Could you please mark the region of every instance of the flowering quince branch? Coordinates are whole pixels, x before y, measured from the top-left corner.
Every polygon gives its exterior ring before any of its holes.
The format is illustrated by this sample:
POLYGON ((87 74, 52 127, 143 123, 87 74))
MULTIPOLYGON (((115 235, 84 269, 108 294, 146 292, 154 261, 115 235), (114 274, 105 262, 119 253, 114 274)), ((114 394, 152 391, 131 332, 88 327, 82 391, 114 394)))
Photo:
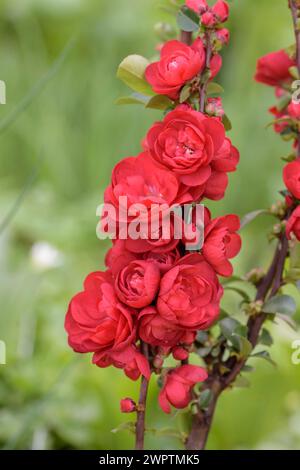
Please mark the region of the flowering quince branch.
MULTIPOLYGON (((281 221, 279 235, 277 226, 275 232, 279 236, 278 244, 272 262, 268 271, 261 279, 255 279, 255 272, 252 273, 253 280, 256 284, 257 290, 255 301, 256 310, 252 311, 247 323, 247 337, 252 351, 258 343, 261 329, 265 321, 270 318, 270 314, 280 313, 280 302, 284 297, 290 304, 291 308, 290 315, 295 309, 294 300, 285 296, 276 296, 283 284, 292 281, 300 280, 297 272, 294 278, 290 272, 291 279, 284 277, 285 262, 289 254, 289 250, 291 246, 291 258, 293 247, 298 242, 294 239, 300 240, 300 231, 299 192, 299 168, 298 161, 300 157, 300 129, 299 125, 300 113, 300 105, 292 102, 290 88, 292 84, 291 69, 297 66, 298 78, 300 74, 300 33, 299 29, 300 7, 300 1, 289 0, 289 5, 292 11, 296 40, 296 48, 292 51, 290 56, 284 51, 269 54, 258 61, 256 80, 263 83, 276 87, 276 96, 288 98, 284 101, 284 106, 280 111, 276 108, 271 108, 271 112, 276 115, 285 116, 284 124, 275 122, 275 131, 281 133, 284 139, 290 133, 295 141, 296 154, 291 158, 295 159, 294 163, 288 163, 284 170, 284 181, 288 190, 285 203, 274 205, 273 212, 281 221), (290 123, 290 119, 292 119, 293 128, 288 128, 286 123, 290 123), (293 242, 288 243, 289 238, 293 238, 293 242)), ((245 367, 249 354, 241 358, 233 357, 222 363, 215 366, 204 386, 211 390, 212 398, 206 410, 199 412, 194 416, 192 429, 187 442, 187 449, 201 449, 205 447, 218 398, 223 390, 231 386, 245 367), (220 365, 226 370, 225 374, 220 373, 220 365)))
MULTIPOLYGON (((279 219, 273 234, 279 241, 273 261, 266 276, 255 270, 246 279, 257 287, 257 297, 253 302, 243 288, 235 287, 231 260, 240 252, 241 244, 239 218, 233 214, 213 218, 209 210, 205 207, 200 226, 197 217, 199 202, 223 199, 228 183, 228 173, 235 171, 239 160, 239 153, 226 135, 230 122, 224 112, 220 95, 222 88, 214 80, 222 65, 220 50, 229 42, 229 31, 222 26, 229 16, 229 5, 222 0, 209 7, 205 0, 188 0, 179 9, 177 17, 181 41, 169 36, 171 28, 163 28, 160 32, 163 44, 158 46, 160 57, 152 63, 140 55, 127 56, 120 64, 116 75, 132 89, 132 94, 117 101, 118 105, 135 104, 164 111, 164 117, 152 125, 143 141, 140 154, 122 159, 113 169, 111 181, 104 194, 104 206, 100 218, 101 231, 113 238, 113 243, 105 258, 106 270, 89 274, 84 282, 83 291, 73 297, 68 308, 65 323, 69 344, 77 353, 93 353, 93 364, 101 368, 112 366, 122 370, 130 380, 141 380, 138 404, 130 396, 120 401, 121 412, 136 413, 136 423, 130 423, 129 429, 134 429, 137 449, 144 449, 145 420, 147 393, 150 376, 157 375, 160 388, 158 403, 165 413, 171 413, 172 408, 190 410, 192 417, 191 429, 185 442, 187 449, 201 449, 205 446, 218 398, 222 391, 233 384, 243 369, 248 358, 262 335, 265 343, 270 342, 270 334, 261 328, 266 319, 293 308, 290 297, 275 295, 282 285, 285 262, 289 249, 288 239, 300 238, 300 215, 297 211, 300 194, 300 161, 290 161, 284 170, 285 201, 274 205, 270 212, 279 219), (224 312, 220 319, 220 303, 225 289, 230 289, 242 296, 245 311, 249 316, 248 324, 244 325, 224 312), (171 209, 183 207, 190 204, 188 220, 171 209), (178 237, 176 229, 178 225, 194 235, 191 240, 185 232, 178 237), (206 368, 191 363, 196 353, 205 364, 206 368), (155 205, 160 207, 159 215, 154 210, 155 205), (170 217, 166 232, 166 215, 170 217), (221 285, 220 278, 227 278, 221 285)), ((299 138, 298 109, 291 102, 292 77, 290 71, 296 62, 285 51, 260 59, 256 79, 276 87, 277 96, 285 99, 285 108, 271 110, 276 114, 275 127, 284 137, 299 138)))

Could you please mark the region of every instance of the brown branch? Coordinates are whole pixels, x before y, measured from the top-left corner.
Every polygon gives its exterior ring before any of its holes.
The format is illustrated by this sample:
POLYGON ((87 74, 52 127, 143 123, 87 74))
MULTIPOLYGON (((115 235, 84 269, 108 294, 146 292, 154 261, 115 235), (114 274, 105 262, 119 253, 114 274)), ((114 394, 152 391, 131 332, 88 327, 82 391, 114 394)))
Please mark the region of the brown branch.
MULTIPOLYGON (((300 78, 300 26, 299 15, 300 7, 299 0, 289 0, 289 6, 291 10, 294 28, 296 44, 296 63, 298 71, 299 76, 300 78)), ((300 158, 300 134, 299 132, 298 139, 297 154, 297 158, 300 158)))
MULTIPOLYGON (((248 359, 248 358, 239 359, 231 358, 223 365, 231 371, 223 376, 219 372, 219 363, 214 367, 213 371, 204 385, 204 389, 210 389, 212 393, 212 398, 207 410, 200 410, 193 418, 191 430, 186 443, 187 450, 200 450, 205 448, 215 411, 218 399, 223 390, 231 386, 241 372, 248 359)), ((256 301, 264 302, 268 298, 276 295, 282 284, 285 261, 288 255, 289 245, 284 231, 280 237, 274 256, 268 271, 257 287, 256 301)), ((291 9, 293 20, 296 42, 296 63, 300 77, 300 0, 289 0, 289 5, 291 9)), ((267 318, 267 314, 261 313, 250 317, 247 324, 248 328, 248 339, 254 348, 257 344, 262 326, 267 318)), ((204 112, 206 92, 203 82, 200 88, 200 111, 204 112)), ((207 48, 206 68, 209 68, 211 50, 207 48)), ((300 158, 300 133, 299 131, 298 141, 297 158, 300 158)), ((292 210, 290 208, 286 215, 287 220, 292 210)), ((207 38, 207 47, 210 43, 209 38, 207 38)))
MULTIPOLYGON (((187 450, 201 450, 205 448, 219 396, 227 388, 231 386, 241 372, 249 357, 238 360, 235 358, 231 358, 223 365, 231 371, 225 376, 220 375, 218 368, 211 375, 205 385, 205 389, 210 389, 212 393, 212 399, 206 411, 201 410, 193 418, 191 431, 186 444, 187 450)), ((268 272, 259 285, 257 291, 256 300, 265 301, 271 289, 270 297, 275 295, 280 287, 284 268, 285 260, 288 254, 288 242, 284 233, 283 233, 280 239, 274 256, 268 272)), ((248 321, 248 339, 254 348, 257 344, 261 328, 267 317, 264 313, 255 316, 251 316, 248 321)))
POLYGON ((187 45, 191 45, 192 41, 192 33, 181 30, 180 35, 180 41, 187 45))
MULTIPOLYGON (((143 375, 141 381, 139 401, 137 407, 136 435, 135 450, 144 450, 145 421, 146 403, 147 398, 148 386, 148 381, 143 375)), ((148 344, 141 342, 141 350, 144 355, 148 361, 148 344)))
POLYGON ((199 98, 199 111, 203 113, 205 110, 206 92, 210 77, 209 75, 210 69, 210 65, 212 54, 212 49, 210 33, 208 31, 205 33, 206 45, 206 57, 204 74, 205 78, 203 82, 201 84, 200 82, 199 93, 200 97, 199 98))

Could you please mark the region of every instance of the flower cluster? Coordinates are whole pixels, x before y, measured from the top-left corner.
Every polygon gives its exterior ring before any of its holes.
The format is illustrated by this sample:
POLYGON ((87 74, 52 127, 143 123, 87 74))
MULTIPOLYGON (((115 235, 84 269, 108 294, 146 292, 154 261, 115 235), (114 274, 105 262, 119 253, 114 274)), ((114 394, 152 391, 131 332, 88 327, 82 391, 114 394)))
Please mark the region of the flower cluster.
MULTIPOLYGON (((162 409, 168 413, 171 405, 177 408, 187 407, 191 399, 193 386, 207 378, 206 371, 199 366, 183 365, 170 369, 163 369, 164 360, 171 354, 176 361, 186 361, 192 349, 197 331, 208 329, 218 318, 223 289, 218 276, 231 276, 232 270, 231 259, 237 255, 241 246, 238 217, 234 215, 212 218, 210 211, 205 209, 204 243, 200 251, 188 252, 183 241, 174 237, 172 229, 168 237, 163 234, 163 222, 160 218, 154 237, 152 231, 145 236, 124 239, 120 236, 123 224, 136 220, 130 208, 138 203, 146 213, 152 211, 152 204, 158 204, 168 208, 173 205, 194 204, 206 199, 219 200, 224 196, 228 183, 228 173, 235 171, 240 155, 226 134, 222 118, 224 114, 220 98, 206 97, 204 110, 199 108, 199 93, 206 83, 213 79, 220 69, 222 61, 212 39, 218 35, 228 40, 228 35, 220 25, 228 18, 228 4, 219 0, 212 9, 203 1, 186 0, 187 6, 201 15, 201 30, 191 46, 176 40, 167 41, 162 48, 159 60, 146 67, 145 78, 155 94, 167 96, 172 105, 162 120, 153 124, 143 141, 140 155, 124 158, 113 169, 111 181, 105 192, 105 203, 118 209, 117 224, 117 235, 105 259, 107 270, 89 274, 84 283, 84 290, 71 299, 65 323, 70 345, 78 353, 93 352, 93 363, 100 367, 114 366, 123 369, 127 376, 135 381, 141 375, 149 379, 152 372, 162 374, 163 384, 159 400, 162 409), (182 101, 182 89, 189 86, 190 92, 182 101), (210 60, 206 60, 210 48, 210 60), (125 197, 127 206, 122 205, 125 197)), ((132 399, 124 399, 121 404, 122 411, 128 412, 136 410, 132 399)), ((188 225, 194 226, 193 213, 188 225)))
POLYGON ((266 55, 258 60, 255 80, 275 88, 275 95, 278 100, 278 104, 269 109, 275 118, 273 123, 275 132, 279 133, 284 140, 291 140, 293 143, 293 153, 288 157, 288 161, 283 170, 283 180, 286 188, 285 192, 285 196, 288 218, 285 225, 286 234, 288 239, 295 238, 300 241, 300 175, 299 138, 298 138, 300 127, 300 104, 299 100, 295 99, 293 91, 295 78, 299 78, 296 63, 296 51, 293 47, 287 50, 280 50, 266 55))

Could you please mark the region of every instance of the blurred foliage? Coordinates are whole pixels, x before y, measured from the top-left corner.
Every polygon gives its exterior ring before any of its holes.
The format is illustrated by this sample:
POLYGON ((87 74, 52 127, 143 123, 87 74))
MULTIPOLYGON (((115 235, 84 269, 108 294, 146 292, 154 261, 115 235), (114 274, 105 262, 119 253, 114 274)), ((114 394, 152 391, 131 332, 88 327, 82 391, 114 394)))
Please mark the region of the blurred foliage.
MULTIPOLYGON (((7 344, 7 366, 0 365, 0 445, 5 448, 77 449, 124 449, 133 447, 133 437, 127 432, 110 432, 129 418, 119 413, 119 400, 126 395, 137 399, 138 384, 131 382, 117 369, 100 370, 90 364, 90 357, 77 356, 68 348, 63 326, 68 300, 80 288, 86 273, 103 268, 103 257, 109 243, 98 241, 95 234, 96 207, 108 182, 113 165, 124 156, 137 154, 139 143, 151 123, 160 117, 160 112, 134 107, 115 107, 114 101, 128 91, 115 77, 117 66, 127 54, 137 53, 150 58, 154 56, 156 43, 153 25, 168 18, 158 7, 164 0, 1 0, 0 5, 0 50, 1 78, 7 84, 7 104, 0 107, 1 152, 0 157, 0 223, 11 213, 10 224, 0 233, 0 338, 7 344), (60 66, 52 70, 53 63, 73 37, 74 42, 60 66), (26 104, 15 117, 14 111, 28 94, 26 104)), ((281 185, 281 157, 289 154, 289 148, 265 125, 269 120, 267 109, 272 103, 272 90, 253 82, 256 59, 261 55, 292 43, 293 37, 286 1, 242 0, 232 1, 231 44, 224 54, 224 68, 218 81, 225 87, 224 104, 233 125, 231 138, 241 151, 241 162, 238 172, 231 176, 231 184, 224 200, 211 206, 215 214, 235 212, 241 215, 253 210, 270 206, 281 185)), ((208 448, 300 448, 300 368, 291 363, 291 342, 300 336, 283 323, 272 326, 276 344, 270 349, 278 368, 258 359, 252 361, 257 371, 250 376, 251 388, 226 392, 220 401, 208 448)), ((273 245, 269 246, 265 234, 271 229, 272 219, 260 217, 244 230, 244 248, 236 263, 236 272, 241 275, 253 267, 253 262, 263 265, 269 261, 273 245)), ((148 420, 149 427, 159 429, 168 427, 186 430, 186 414, 178 413, 171 417, 164 416, 157 406, 157 388, 154 382, 150 389, 148 420)), ((182 445, 173 438, 150 432, 147 438, 147 448, 176 448, 182 445)), ((237 299, 229 294, 224 303, 227 309, 237 313, 237 299)), ((295 296, 299 305, 299 295, 292 286, 287 292, 295 296)))

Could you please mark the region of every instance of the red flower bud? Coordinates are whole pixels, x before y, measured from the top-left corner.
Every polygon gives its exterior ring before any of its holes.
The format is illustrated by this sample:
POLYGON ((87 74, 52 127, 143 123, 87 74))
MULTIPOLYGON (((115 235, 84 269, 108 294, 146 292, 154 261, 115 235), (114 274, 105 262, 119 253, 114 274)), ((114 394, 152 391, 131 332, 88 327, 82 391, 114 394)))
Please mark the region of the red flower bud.
POLYGON ((153 366, 158 369, 159 369, 163 366, 164 360, 164 358, 162 356, 158 355, 156 355, 153 361, 153 366))
POLYGON ((131 413, 135 411, 136 411, 136 403, 130 398, 125 398, 120 401, 120 409, 122 413, 131 413))
POLYGON ((203 13, 208 7, 206 0, 186 0, 186 6, 187 6, 194 11, 199 14, 203 13))
POLYGON ((208 11, 202 15, 201 18, 201 22, 204 26, 211 27, 215 25, 216 23, 216 19, 214 15, 211 11, 208 11))
POLYGON ((216 36, 219 41, 223 44, 228 44, 230 37, 230 33, 228 29, 224 28, 221 29, 216 31, 216 36))
POLYGON ((187 350, 182 347, 178 346, 173 349, 172 353, 175 360, 179 360, 182 361, 188 358, 189 356, 189 354, 187 350))
POLYGON ((212 7, 212 11, 217 18, 218 18, 219 22, 223 23, 223 22, 227 21, 229 14, 229 8, 228 3, 222 0, 218 0, 214 6, 212 7))
POLYGON ((295 103, 292 101, 289 105, 287 109, 289 116, 295 119, 300 120, 300 104, 296 103, 295 103))

